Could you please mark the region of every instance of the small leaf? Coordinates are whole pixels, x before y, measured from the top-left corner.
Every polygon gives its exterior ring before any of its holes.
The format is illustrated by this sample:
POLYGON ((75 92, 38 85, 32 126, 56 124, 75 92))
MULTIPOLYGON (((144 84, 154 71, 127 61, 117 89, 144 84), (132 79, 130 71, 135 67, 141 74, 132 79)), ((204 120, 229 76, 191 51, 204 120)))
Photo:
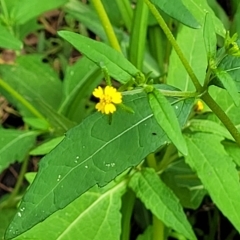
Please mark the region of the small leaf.
POLYGON ((154 89, 152 93, 148 93, 149 103, 152 109, 154 116, 156 119, 159 125, 162 127, 169 138, 182 154, 187 155, 187 147, 184 139, 182 135, 178 120, 174 111, 170 104, 164 96, 156 89, 154 89))
POLYGON ((213 121, 204 119, 193 119, 189 121, 188 125, 191 131, 196 131, 201 132, 212 133, 217 135, 222 136, 230 140, 234 140, 232 136, 228 131, 228 130, 221 125, 213 121))
POLYGON ((200 28, 200 25, 191 13, 185 6, 182 2, 181 0, 160 0, 162 1, 156 0, 150 0, 156 7, 164 12, 173 18, 186 25, 192 28, 200 28))
POLYGON ((188 222, 183 210, 178 200, 171 190, 164 184, 153 169, 145 169, 140 172, 135 173, 130 180, 129 185, 132 189, 145 205, 149 210, 167 226, 182 234, 189 239, 196 239, 196 238, 189 222, 188 222))
POLYGON ((133 77, 135 77, 139 71, 139 70, 134 67, 123 55, 112 48, 105 44, 91 39, 78 34, 66 31, 61 31, 57 33, 63 38, 72 44, 75 48, 81 52, 87 57, 94 62, 95 62, 100 68, 102 64, 108 68, 110 76, 122 83, 125 83, 133 77))
POLYGON ((186 137, 186 141, 188 146, 189 154, 186 158, 186 161, 197 174, 206 189, 214 202, 222 212, 231 222, 238 231, 240 231, 240 214, 239 216, 240 208, 240 192, 239 175, 235 165, 232 161, 231 157, 227 155, 221 143, 222 138, 218 136, 210 134, 203 133, 199 133, 191 136, 186 137))
POLYGON ((46 142, 45 142, 39 146, 33 149, 29 154, 32 155, 44 155, 48 153, 58 145, 64 138, 62 135, 61 137, 57 137, 46 142))
MULTIPOLYGON (((225 71, 231 76, 234 81, 237 88, 237 91, 240 92, 240 77, 239 79, 240 71, 240 58, 235 56, 227 55, 220 63, 218 67, 221 69, 223 69, 225 71)), ((217 81, 214 78, 214 84, 218 86, 223 87, 221 82, 217 81)), ((224 54, 222 53, 226 50, 223 48, 218 51, 218 53, 219 55, 224 54)), ((238 40, 237 43, 240 47, 240 40, 238 40)), ((240 10, 240 7, 239 8, 240 10)))
MULTIPOLYGON (((144 157, 169 141, 167 137, 156 121, 149 106, 145 92, 132 95, 130 91, 128 95, 124 95, 123 102, 134 110, 135 114, 130 114, 120 110, 114 113, 111 126, 108 123, 108 117, 98 112, 90 116, 77 126, 69 130, 61 143, 53 150, 41 160, 36 178, 23 198, 19 208, 25 208, 25 212, 20 217, 16 215, 7 232, 7 238, 12 238, 26 231, 58 210, 63 208, 94 185, 104 186, 118 175, 127 169, 140 163, 144 157)), ((173 107, 178 109, 178 117, 180 124, 184 124, 191 110, 193 99, 187 99, 177 103, 173 103, 173 107)))
POLYGON ((224 87, 228 92, 234 102, 236 106, 239 106, 239 95, 235 83, 232 78, 226 71, 218 69, 217 68, 214 72, 219 80, 220 80, 224 87))
POLYGON ((49 126, 50 127, 47 121, 43 119, 38 118, 34 118, 28 117, 27 118, 23 118, 23 121, 31 127, 35 129, 44 130, 49 130, 49 126))
POLYGON ((37 134, 36 132, 30 131, 24 131, 5 129, 0 129, 0 172, 1 172, 11 164, 17 161, 21 162, 26 156, 28 152, 33 146, 34 145, 37 134))
POLYGON ((205 22, 203 32, 204 41, 206 50, 208 56, 208 60, 213 59, 215 59, 216 55, 216 50, 217 40, 215 31, 213 21, 211 14, 207 13, 206 12, 205 22))

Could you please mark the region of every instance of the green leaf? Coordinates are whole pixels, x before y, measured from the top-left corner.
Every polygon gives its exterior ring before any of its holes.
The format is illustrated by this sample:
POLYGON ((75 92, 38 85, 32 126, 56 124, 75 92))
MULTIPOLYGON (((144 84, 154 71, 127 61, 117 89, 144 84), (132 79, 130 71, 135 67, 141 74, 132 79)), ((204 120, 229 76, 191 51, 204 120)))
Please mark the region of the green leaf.
POLYGON ((182 1, 184 4, 189 10, 195 18, 202 26, 204 25, 206 13, 210 14, 212 18, 215 30, 216 33, 224 38, 225 38, 226 32, 225 28, 224 28, 223 24, 219 18, 218 19, 211 7, 209 6, 208 1, 204 0, 182 0, 182 1))
MULTIPOLYGON (((43 222, 16 238, 14 238, 15 240, 28 239, 38 239, 40 235, 42 239, 54 240, 77 239, 91 240, 96 239, 110 239, 114 240, 120 239, 121 229, 121 215, 120 211, 121 205, 121 196, 125 190, 126 182, 122 182, 112 188, 107 187, 103 189, 99 189, 96 187, 87 192, 63 209, 53 214, 43 222)), ((20 209, 18 214, 24 214, 24 208, 20 209)))
POLYGON ((214 72, 217 78, 220 80, 224 87, 228 92, 234 102, 236 106, 239 106, 239 95, 237 89, 237 88, 234 81, 230 75, 225 71, 224 70, 216 69, 214 72))
POLYGON ((122 83, 125 83, 131 79, 131 78, 136 76, 139 70, 134 67, 123 55, 105 44, 80 35, 78 34, 66 31, 61 31, 57 33, 63 38, 69 42, 79 51, 87 57, 94 62, 100 67, 103 65, 108 68, 110 76, 122 83))
MULTIPOLYGON (((195 30, 188 28, 184 26, 180 26, 179 31, 177 37, 177 42, 183 53, 185 57, 188 61, 201 84, 203 84, 205 78, 207 66, 207 57, 204 44, 203 35, 203 30, 201 29, 195 30)), ((190 78, 178 56, 175 51, 172 51, 170 57, 169 68, 167 80, 167 83, 176 87, 184 91, 189 91, 196 90, 190 78)))
POLYGON ((31 149, 30 155, 44 155, 48 153, 58 145, 64 138, 62 135, 61 137, 57 137, 46 142, 37 147, 32 150, 31 149))
POLYGON ((21 25, 45 12, 59 7, 63 5, 69 1, 67 0, 50 0, 52 1, 46 0, 40 0, 42 1, 35 0, 31 0, 29 3, 29 0, 22 0, 20 1, 16 1, 13 8, 12 9, 11 14, 10 12, 12 18, 14 19, 17 24, 17 25, 21 25))
POLYGON ((206 50, 208 56, 208 60, 212 59, 215 60, 216 54, 217 40, 216 36, 213 22, 211 14, 207 13, 206 12, 205 22, 203 32, 204 41, 206 50))
POLYGON ((240 230, 240 201, 239 203, 240 196, 240 192, 239 177, 238 172, 235 165, 232 161, 231 157, 228 156, 220 142, 221 142, 222 138, 211 134, 200 133, 190 136, 186 137, 187 144, 188 146, 189 154, 186 158, 186 162, 190 165, 192 169, 196 171, 198 176, 214 202, 222 212, 230 221, 239 232, 240 230))
POLYGON ((0 172, 1 172, 11 164, 17 161, 21 162, 26 156, 31 148, 34 146, 37 133, 32 131, 24 131, 5 129, 0 129, 0 172))
POLYGON ((162 127, 169 138, 182 154, 187 155, 187 147, 184 139, 175 113, 169 102, 167 100, 160 92, 159 90, 155 89, 152 91, 154 92, 148 93, 149 103, 152 109, 154 116, 156 119, 159 125, 162 127))
MULTIPOLYGON (((41 160, 36 178, 21 202, 20 208, 26 208, 20 219, 17 214, 7 232, 7 238, 14 237, 24 232, 56 211, 67 205, 94 185, 104 186, 118 175, 128 168, 139 164, 145 156, 154 151, 169 141, 164 132, 155 120, 148 104, 147 97, 145 93, 131 95, 131 92, 126 92, 130 95, 124 95, 123 100, 125 104, 133 109, 135 113, 131 114, 119 109, 113 116, 111 125, 108 124, 108 116, 103 115, 98 112, 85 119, 82 123, 68 131, 63 141, 53 150, 41 160)), ((177 111, 179 122, 183 125, 192 108, 193 99, 185 99, 187 100, 172 104, 177 111)))
POLYGON ((0 239, 4 239, 4 234, 13 217, 16 213, 16 209, 14 208, 15 209, 11 208, 7 208, 9 209, 0 209, 0 223, 1 221, 0 228, 0 239))
POLYGON ((184 207, 193 209, 197 209, 200 205, 201 204, 203 199, 206 194, 206 190, 204 189, 202 184, 196 175, 185 162, 183 158, 180 158, 180 159, 174 162, 170 165, 168 167, 161 175, 161 178, 164 182, 174 193, 180 201, 181 205, 184 207))
POLYGON ((203 132, 216 134, 217 135, 222 136, 230 140, 234 140, 232 136, 228 131, 226 128, 219 124, 213 121, 204 119, 193 119, 189 121, 188 125, 190 130, 193 131, 203 132))
MULTIPOLYGON (((7 65, 0 65, 0 73, 3 81, 9 85, 11 89, 17 89, 17 93, 30 104, 33 109, 43 115, 50 125, 55 131, 59 133, 63 133, 75 124, 57 112, 56 110, 60 104, 61 98, 62 84, 60 80, 56 74, 50 66, 43 63, 40 56, 34 55, 21 56, 21 57, 16 60, 18 64, 13 66, 7 65)), ((39 117, 34 115, 32 111, 11 92, 7 91, 0 87, 0 91, 8 100, 10 102, 18 108, 23 117, 39 117)))
POLYGON ((8 49, 19 50, 21 50, 23 46, 23 43, 18 39, 13 36, 6 27, 0 24, 0 30, 1 34, 0 35, 0 47, 8 49))
POLYGON ((151 224, 144 232, 144 233, 138 236, 137 239, 138 240, 152 240, 153 238, 153 229, 151 224))
MULTIPOLYGON (((223 70, 227 72, 231 77, 235 83, 236 87, 238 92, 240 92, 240 77, 239 79, 240 71, 240 58, 235 56, 227 55, 221 62, 218 67, 223 70)), ((222 83, 218 81, 214 81, 216 80, 214 78, 213 84, 218 86, 223 87, 222 83)), ((219 54, 223 54, 221 53, 225 50, 223 48, 219 50, 219 54)), ((239 39, 237 42, 239 46, 240 42, 239 39)))
POLYGON ((173 18, 174 18, 180 22, 192 28, 200 28, 200 25, 191 13, 185 6, 182 2, 181 0, 160 0, 162 1, 154 0, 149 0, 160 10, 161 10, 173 18))
POLYGON ((45 130, 49 130, 50 127, 47 121, 43 119, 37 118, 23 118, 23 121, 27 124, 34 129, 45 130))
MULTIPOLYGON (((211 91, 209 91, 211 95, 214 99, 227 115, 237 128, 240 130, 240 114, 239 107, 236 107, 231 97, 226 90, 219 88, 215 86, 212 86, 208 89, 211 91)), ((212 115, 208 117, 210 118, 208 119, 214 120, 214 121, 219 123, 222 124, 220 120, 214 115, 212 115)))
POLYGON ((99 85, 103 77, 100 70, 96 65, 96 64, 91 61, 85 57, 83 57, 74 64, 74 65, 67 68, 65 77, 63 83, 63 94, 62 101, 59 108, 58 112, 62 114, 73 121, 79 122, 85 117, 86 111, 86 101, 89 97, 96 86, 99 85))
POLYGON ((223 145, 224 143, 224 147, 226 151, 232 158, 237 165, 240 166, 240 150, 239 146, 235 143, 229 142, 224 142, 223 145))
POLYGON ((178 200, 171 190, 161 181, 159 177, 153 169, 145 169, 140 172, 135 173, 130 180, 129 185, 132 189, 145 205, 148 209, 168 227, 172 228, 176 231, 182 234, 189 239, 196 239, 196 238, 189 222, 188 222, 183 210, 178 200))

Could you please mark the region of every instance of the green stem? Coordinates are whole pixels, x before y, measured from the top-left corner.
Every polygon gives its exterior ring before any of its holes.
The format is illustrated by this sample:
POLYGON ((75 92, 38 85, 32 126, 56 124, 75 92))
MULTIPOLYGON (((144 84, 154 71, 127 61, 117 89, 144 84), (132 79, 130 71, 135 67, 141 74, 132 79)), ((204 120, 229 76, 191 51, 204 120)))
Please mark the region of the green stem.
POLYGON ((7 7, 5 3, 5 0, 0 0, 0 1, 2 8, 3 14, 5 18, 5 19, 9 20, 9 16, 7 7))
MULTIPOLYGON (((188 98, 196 97, 198 94, 195 92, 188 91, 188 92, 175 91, 171 91, 167 90, 157 89, 158 90, 165 96, 171 97, 175 97, 188 98)), ((122 95, 131 95, 143 92, 145 90, 142 88, 138 88, 140 89, 136 89, 128 91, 122 92, 122 95)))
POLYGON ((4 208, 11 207, 15 206, 16 204, 17 195, 19 194, 19 191, 23 182, 25 173, 26 173, 28 165, 28 162, 29 156, 27 155, 24 160, 22 164, 22 165, 17 181, 15 186, 8 199, 0 204, 0 209, 4 208))
POLYGON ((131 225, 131 221, 132 213, 135 201, 135 197, 136 199, 134 192, 131 192, 133 191, 129 189, 124 195, 122 199, 122 225, 121 240, 128 240, 130 239, 131 225))
POLYGON ((143 63, 145 50, 146 38, 147 29, 148 23, 148 16, 149 10, 147 6, 144 2, 144 0, 138 0, 137 3, 136 8, 134 12, 134 18, 131 31, 129 47, 129 59, 137 69, 142 70, 143 63))
POLYGON ((131 29, 132 20, 133 16, 133 11, 131 7, 131 4, 129 0, 116 0, 116 5, 117 3, 120 12, 122 16, 122 18, 126 27, 128 31, 129 33, 131 29))
MULTIPOLYGON (((153 221, 153 240, 164 240, 164 225, 161 220, 159 220, 154 214, 152 215, 153 221)), ((154 153, 149 154, 146 159, 148 166, 156 170, 157 172, 157 163, 154 153)))
POLYGON ((155 157, 155 154, 154 153, 150 153, 147 157, 147 162, 149 167, 154 168, 156 171, 157 169, 157 165, 155 157))
POLYGON ((115 34, 112 26, 105 10, 103 5, 102 4, 101 0, 92 0, 92 2, 97 13, 99 17, 106 34, 108 38, 110 45, 116 50, 120 52, 121 52, 121 48, 118 42, 117 38, 115 34))
POLYGON ((192 69, 190 65, 184 55, 176 41, 173 35, 162 17, 156 8, 149 0, 145 0, 145 2, 148 6, 150 10, 156 19, 158 23, 162 29, 166 36, 169 41, 175 50, 179 58, 184 66, 190 77, 197 91, 201 93, 203 90, 203 89, 192 69))
POLYGON ((167 148, 163 157, 161 161, 158 166, 158 174, 163 172, 169 165, 170 163, 176 159, 178 155, 174 154, 176 153, 176 147, 172 144, 170 144, 167 148))
POLYGON ((154 214, 153 217, 153 240, 162 240, 166 239, 164 237, 164 225, 161 220, 159 220, 154 214))
POLYGON ((5 90, 12 96, 28 109, 30 112, 38 118, 43 119, 45 120, 44 116, 27 101, 16 91, 9 85, 1 79, 0 80, 0 87, 1 87, 5 90))
POLYGON ((239 146, 240 146, 240 134, 237 129, 229 118, 226 114, 220 107, 213 99, 208 92, 205 92, 201 97, 201 98, 208 106, 216 115, 221 121, 231 134, 239 146))

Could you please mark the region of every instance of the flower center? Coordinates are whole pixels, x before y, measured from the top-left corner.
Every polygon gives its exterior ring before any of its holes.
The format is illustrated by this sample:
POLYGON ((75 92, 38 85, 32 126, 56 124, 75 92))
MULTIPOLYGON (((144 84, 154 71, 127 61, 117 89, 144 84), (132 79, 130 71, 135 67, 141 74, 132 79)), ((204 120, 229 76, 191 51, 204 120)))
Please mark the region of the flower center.
POLYGON ((112 97, 108 95, 104 95, 103 99, 101 100, 106 104, 108 104, 112 102, 112 97))

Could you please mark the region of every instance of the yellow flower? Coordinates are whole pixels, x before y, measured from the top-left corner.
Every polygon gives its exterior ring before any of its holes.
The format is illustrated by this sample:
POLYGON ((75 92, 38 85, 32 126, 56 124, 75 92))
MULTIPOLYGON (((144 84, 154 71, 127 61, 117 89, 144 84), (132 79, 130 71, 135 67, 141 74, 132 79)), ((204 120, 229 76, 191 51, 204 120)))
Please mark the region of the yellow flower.
POLYGON ((202 101, 198 100, 196 104, 195 105, 195 110, 196 112, 200 112, 204 109, 204 105, 203 105, 202 101))
POLYGON ((108 86, 107 86, 103 89, 99 85, 99 87, 94 89, 93 94, 97 99, 98 97, 100 101, 96 105, 96 109, 104 114, 107 114, 112 113, 116 111, 116 108, 114 104, 120 104, 122 101, 122 94, 115 89, 114 87, 108 86))

